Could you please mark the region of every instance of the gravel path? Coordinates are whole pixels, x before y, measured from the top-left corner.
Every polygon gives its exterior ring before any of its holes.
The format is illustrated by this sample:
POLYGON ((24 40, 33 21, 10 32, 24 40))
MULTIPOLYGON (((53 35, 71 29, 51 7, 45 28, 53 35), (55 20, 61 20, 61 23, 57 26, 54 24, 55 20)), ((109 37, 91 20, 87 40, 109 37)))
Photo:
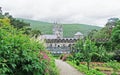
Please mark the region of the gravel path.
POLYGON ((81 73, 71 66, 65 62, 61 60, 57 60, 57 58, 55 61, 56 65, 60 71, 60 75, 85 75, 81 73))

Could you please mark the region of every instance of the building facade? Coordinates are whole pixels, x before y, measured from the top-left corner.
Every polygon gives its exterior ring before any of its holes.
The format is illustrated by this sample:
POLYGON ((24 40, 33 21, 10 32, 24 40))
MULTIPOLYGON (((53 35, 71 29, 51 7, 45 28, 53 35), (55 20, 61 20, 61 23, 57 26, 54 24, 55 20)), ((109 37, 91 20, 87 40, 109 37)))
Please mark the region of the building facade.
POLYGON ((73 45, 76 43, 74 42, 78 42, 76 41, 83 38, 83 34, 79 32, 76 33, 73 38, 64 38, 63 35, 63 30, 62 25, 55 23, 54 22, 53 29, 53 35, 41 35, 41 39, 44 39, 46 43, 46 47, 48 51, 49 50, 52 54, 60 54, 67 53, 67 54, 71 53, 73 45))

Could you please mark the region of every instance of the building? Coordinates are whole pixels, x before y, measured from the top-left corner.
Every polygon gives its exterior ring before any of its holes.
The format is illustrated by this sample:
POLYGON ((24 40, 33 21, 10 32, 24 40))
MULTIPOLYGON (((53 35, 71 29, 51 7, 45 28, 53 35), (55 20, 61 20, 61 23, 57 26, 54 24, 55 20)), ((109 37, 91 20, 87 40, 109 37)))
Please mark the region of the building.
POLYGON ((0 14, 2 14, 2 7, 0 7, 0 14))
POLYGON ((83 38, 83 34, 80 32, 76 32, 78 33, 74 34, 74 38, 83 38))
POLYGON ((73 38, 64 38, 63 35, 63 30, 62 25, 55 23, 54 22, 53 29, 53 35, 42 35, 39 37, 43 40, 44 39, 46 43, 47 50, 48 50, 53 54, 57 54, 68 53, 69 54, 70 53, 73 46, 78 39, 82 39, 83 38, 83 34, 79 32, 76 33, 73 38))

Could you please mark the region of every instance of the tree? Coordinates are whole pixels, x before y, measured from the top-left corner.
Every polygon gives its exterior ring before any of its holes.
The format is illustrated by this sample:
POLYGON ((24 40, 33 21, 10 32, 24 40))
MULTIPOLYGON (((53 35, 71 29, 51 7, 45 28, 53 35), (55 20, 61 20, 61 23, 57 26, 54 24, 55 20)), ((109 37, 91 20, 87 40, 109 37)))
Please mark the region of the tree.
POLYGON ((97 47, 96 51, 92 54, 92 56, 91 61, 96 62, 106 62, 110 60, 110 55, 109 55, 104 47, 105 46, 100 45, 102 46, 97 47))
POLYGON ((95 45, 95 43, 88 39, 86 40, 85 41, 85 42, 83 46, 83 52, 84 58, 87 63, 88 70, 89 70, 91 59, 93 54, 97 48, 95 45))
POLYGON ((120 48, 120 19, 117 23, 117 25, 113 28, 112 33, 111 39, 113 44, 114 44, 115 48, 115 50, 119 50, 120 48))
POLYGON ((41 36, 41 31, 39 30, 32 30, 31 33, 32 37, 33 37, 37 38, 40 34, 41 36))
POLYGON ((97 33, 98 30, 94 29, 93 31, 92 29, 89 33, 87 37, 90 39, 94 39, 93 36, 96 32, 97 33))
POLYGON ((113 59, 118 61, 119 63, 120 61, 120 50, 117 50, 114 52, 113 59))
POLYGON ((30 24, 23 21, 24 20, 19 20, 13 17, 11 17, 13 16, 8 13, 10 12, 5 12, 4 16, 2 13, 1 6, 0 9, 0 19, 7 19, 5 20, 9 19, 10 26, 11 24, 13 27, 19 29, 17 30, 21 29, 20 30, 22 29, 24 31, 23 34, 25 34, 29 35, 31 31, 30 24))
POLYGON ((83 50, 83 46, 84 40, 82 39, 81 41, 81 39, 77 41, 73 48, 73 53, 77 53, 82 51, 83 50))
POLYGON ((120 30, 117 30, 113 32, 112 37, 112 41, 117 43, 120 42, 120 30))

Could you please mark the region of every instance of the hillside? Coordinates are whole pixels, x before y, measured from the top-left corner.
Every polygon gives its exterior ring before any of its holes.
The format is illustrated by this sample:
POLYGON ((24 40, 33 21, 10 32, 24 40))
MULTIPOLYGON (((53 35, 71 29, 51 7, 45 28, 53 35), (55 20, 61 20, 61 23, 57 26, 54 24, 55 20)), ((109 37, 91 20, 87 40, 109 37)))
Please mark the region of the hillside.
MULTIPOLYGON (((94 29, 99 29, 102 27, 88 25, 84 24, 62 24, 63 26, 63 33, 64 37, 73 37, 76 32, 80 32, 84 34, 85 35, 89 34, 87 33, 94 29)), ((34 29, 40 30, 42 33, 43 34, 52 34, 52 30, 53 24, 51 23, 38 21, 25 19, 20 19, 18 20, 22 20, 26 22, 31 24, 31 28, 34 29)))

